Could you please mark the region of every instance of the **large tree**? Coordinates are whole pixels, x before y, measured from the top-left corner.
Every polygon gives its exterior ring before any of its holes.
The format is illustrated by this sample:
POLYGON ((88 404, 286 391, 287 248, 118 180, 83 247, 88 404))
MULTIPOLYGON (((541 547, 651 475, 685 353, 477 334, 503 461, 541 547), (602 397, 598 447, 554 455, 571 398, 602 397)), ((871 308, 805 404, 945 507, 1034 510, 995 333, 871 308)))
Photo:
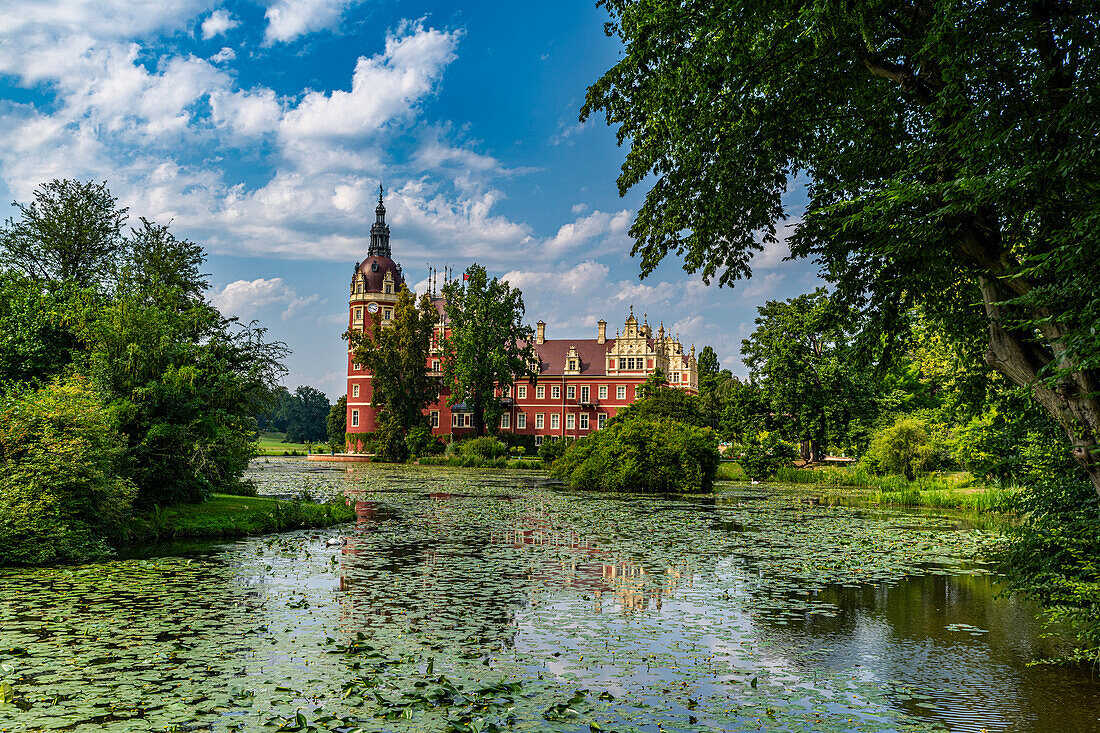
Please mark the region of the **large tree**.
POLYGON ((296 388, 287 406, 287 422, 285 442, 294 443, 305 443, 324 442, 328 437, 327 420, 331 407, 325 394, 313 387, 303 385, 296 388))
POLYGON ((683 257, 686 269, 725 285, 751 274, 752 254, 776 239, 777 225, 789 215, 782 198, 796 178, 807 186, 810 202, 788 237, 793 256, 816 257, 840 298, 864 307, 887 333, 914 302, 960 338, 985 341, 987 362, 1017 385, 1027 386, 1070 438, 1074 455, 1100 493, 1100 304, 1095 267, 1100 249, 1100 139, 1096 126, 1100 81, 1100 16, 1090 0, 1004 0, 997 2, 742 0, 600 0, 612 15, 606 31, 624 41, 626 53, 589 91, 581 118, 601 111, 630 147, 618 181, 621 193, 642 182, 653 182, 631 230, 645 275, 671 252, 683 257))
POLYGON ((503 410, 497 389, 507 389, 519 378, 537 376, 537 355, 532 345, 534 334, 532 328, 522 323, 525 310, 521 291, 496 278, 489 279, 484 268, 475 264, 468 269, 464 280, 454 280, 443 287, 448 334, 442 343, 444 380, 451 388, 450 405, 462 402, 471 414, 476 435, 484 435, 487 425, 498 425, 503 410))
POLYGON ((821 460, 830 444, 846 442, 850 422, 872 409, 873 403, 867 384, 861 382, 852 350, 846 342, 843 327, 845 320, 837 311, 822 287, 814 292, 784 301, 769 301, 759 308, 754 332, 742 342, 741 352, 753 378, 760 386, 785 438, 804 444, 803 457, 812 461, 821 460))
MULTIPOLYGON (((422 295, 418 304, 407 287, 402 286, 398 293, 392 320, 387 322, 375 317, 369 331, 350 330, 345 334, 355 359, 371 373, 372 404, 379 412, 379 421, 385 432, 395 433, 394 439, 386 441, 386 445, 403 446, 405 437, 412 428, 427 423, 423 410, 438 398, 439 383, 427 370, 434 329, 438 321, 438 313, 427 294, 422 295)), ((392 455, 391 460, 402 456, 392 455)))

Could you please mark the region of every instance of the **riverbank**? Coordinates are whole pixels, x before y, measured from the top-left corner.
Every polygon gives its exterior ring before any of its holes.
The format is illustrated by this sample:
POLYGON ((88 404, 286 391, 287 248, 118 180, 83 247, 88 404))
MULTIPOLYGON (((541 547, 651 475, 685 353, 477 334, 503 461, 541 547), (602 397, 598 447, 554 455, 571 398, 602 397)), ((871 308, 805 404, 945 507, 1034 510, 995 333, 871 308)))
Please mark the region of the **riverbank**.
POLYGON ((355 520, 354 507, 348 506, 342 499, 321 504, 299 501, 285 501, 262 497, 247 497, 216 494, 208 501, 196 504, 183 504, 136 514, 123 530, 122 537, 126 544, 184 539, 231 538, 303 529, 326 527, 355 520))

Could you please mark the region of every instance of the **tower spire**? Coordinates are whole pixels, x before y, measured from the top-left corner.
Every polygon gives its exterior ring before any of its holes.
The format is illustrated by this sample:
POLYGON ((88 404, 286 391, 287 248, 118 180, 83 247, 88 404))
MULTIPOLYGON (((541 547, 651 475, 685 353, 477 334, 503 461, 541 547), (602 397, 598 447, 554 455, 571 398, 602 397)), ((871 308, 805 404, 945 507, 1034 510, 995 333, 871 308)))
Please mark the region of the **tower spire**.
POLYGON ((389 239, 390 233, 389 227, 385 221, 386 210, 383 201, 384 190, 380 182, 379 189, 378 203, 375 210, 377 218, 370 231, 371 239, 368 253, 368 257, 380 256, 391 257, 391 251, 389 239))

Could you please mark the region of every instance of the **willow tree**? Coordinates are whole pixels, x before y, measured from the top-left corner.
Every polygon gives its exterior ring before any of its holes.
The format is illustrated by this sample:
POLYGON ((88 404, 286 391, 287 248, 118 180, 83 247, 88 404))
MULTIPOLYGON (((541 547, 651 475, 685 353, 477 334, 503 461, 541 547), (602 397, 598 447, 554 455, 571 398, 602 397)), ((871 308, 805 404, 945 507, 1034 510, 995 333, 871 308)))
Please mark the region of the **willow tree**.
POLYGON ((781 199, 795 181, 805 183, 810 202, 788 235, 793 257, 814 257, 840 299, 863 309, 880 329, 890 329, 914 303, 962 338, 983 341, 986 361, 1017 385, 1027 387, 1067 434, 1075 457, 1100 493, 1100 309, 1095 277, 1100 254, 1100 116, 1100 15, 1088 0, 879 0, 600 0, 612 16, 606 31, 624 42, 625 54, 589 89, 581 118, 602 112, 630 147, 617 182, 621 193, 643 182, 651 186, 631 230, 644 276, 671 252, 683 258, 686 270, 723 285, 751 275, 752 254, 778 239, 777 228, 790 214, 781 199))
POLYGON ((497 425, 504 410, 496 390, 509 388, 517 379, 537 375, 537 355, 532 345, 534 334, 531 327, 522 323, 525 310, 521 291, 496 278, 489 279, 484 268, 475 264, 468 269, 463 280, 455 280, 444 286, 443 293, 446 303, 447 335, 442 344, 444 381, 450 388, 449 404, 453 406, 461 402, 472 414, 472 423, 477 435, 483 435, 488 425, 497 425))

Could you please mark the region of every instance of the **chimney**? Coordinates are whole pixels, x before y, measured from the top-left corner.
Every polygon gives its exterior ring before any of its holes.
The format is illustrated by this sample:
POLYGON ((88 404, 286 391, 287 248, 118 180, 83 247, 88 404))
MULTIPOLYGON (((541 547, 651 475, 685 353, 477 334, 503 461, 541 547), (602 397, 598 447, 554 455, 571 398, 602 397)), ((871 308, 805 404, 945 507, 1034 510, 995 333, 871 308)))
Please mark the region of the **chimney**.
POLYGON ((607 324, 605 320, 601 319, 598 323, 598 338, 597 340, 599 344, 603 344, 607 341, 606 334, 606 330, 607 324))
POLYGON ((545 330, 546 324, 543 320, 539 320, 536 325, 536 344, 542 345, 545 341, 545 330))

